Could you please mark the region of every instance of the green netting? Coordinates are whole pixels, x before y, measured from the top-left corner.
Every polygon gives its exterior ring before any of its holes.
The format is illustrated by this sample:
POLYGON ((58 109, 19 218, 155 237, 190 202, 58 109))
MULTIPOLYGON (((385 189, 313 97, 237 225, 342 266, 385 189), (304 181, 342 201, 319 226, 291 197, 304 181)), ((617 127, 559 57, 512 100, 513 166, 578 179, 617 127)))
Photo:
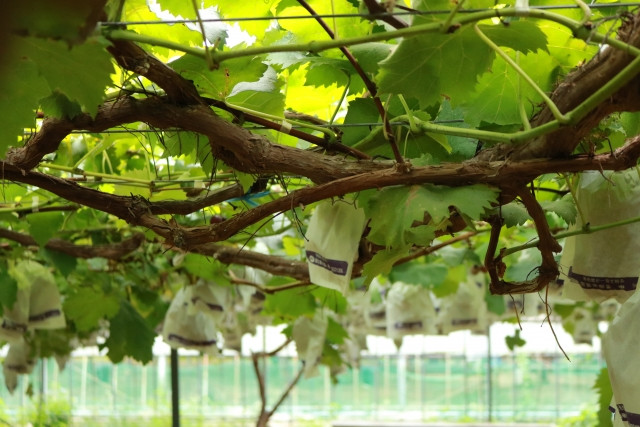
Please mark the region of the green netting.
MULTIPOLYGON (((577 414, 585 408, 595 409, 597 396, 592 386, 603 362, 598 355, 573 355, 571 363, 559 356, 533 356, 523 355, 492 358, 490 385, 488 376, 489 364, 486 358, 469 359, 463 356, 395 356, 362 359, 360 368, 346 371, 338 376, 338 384, 333 384, 327 372, 321 369, 321 375, 300 382, 278 412, 289 418, 325 420, 336 419, 403 420, 467 420, 550 421, 577 414)), ((59 373, 56 363, 50 359, 38 365, 30 377, 24 377, 16 393, 10 396, 4 388, 0 391, 6 417, 16 420, 37 405, 40 392, 47 402, 67 402, 74 416, 93 417, 145 417, 170 416, 170 374, 168 357, 160 358, 145 366, 126 361, 113 366, 108 359, 100 357, 78 357, 70 360, 65 370, 59 373), (25 393, 30 388, 34 396, 30 399, 25 393)), ((180 386, 181 412, 183 416, 216 419, 252 418, 259 410, 260 400, 251 360, 238 357, 180 357, 180 386)), ((266 361, 266 388, 270 403, 275 402, 301 366, 297 359, 277 357, 266 361)))

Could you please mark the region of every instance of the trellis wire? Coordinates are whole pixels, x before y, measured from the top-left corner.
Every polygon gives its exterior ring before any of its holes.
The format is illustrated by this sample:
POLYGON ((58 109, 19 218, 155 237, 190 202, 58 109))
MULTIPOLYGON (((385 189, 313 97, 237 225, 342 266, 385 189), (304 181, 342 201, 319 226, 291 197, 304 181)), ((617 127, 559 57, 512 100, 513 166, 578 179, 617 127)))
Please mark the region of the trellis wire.
MULTIPOLYGON (((69 132, 72 134, 99 134, 106 133, 110 134, 145 133, 157 133, 161 131, 155 129, 111 129, 98 132, 94 132, 83 130, 76 130, 69 132)), ((365 123, 357 123, 315 124, 316 127, 333 128, 344 128, 367 127, 378 127, 384 124, 377 122, 365 123)), ((465 121, 461 119, 455 119, 451 120, 442 120, 428 122, 434 124, 443 124, 462 123, 465 121)), ((273 130, 272 128, 261 126, 248 126, 242 128, 248 130, 273 130)), ((178 128, 163 129, 162 132, 168 133, 175 132, 192 132, 190 131, 178 128)), ((308 127, 301 125, 292 125, 291 129, 305 129, 308 127)), ((391 125, 401 125, 408 126, 409 122, 392 122, 391 125)), ((33 132, 24 132, 25 136, 33 135, 33 132)))
MULTIPOLYGON (((416 16, 427 15, 450 14, 451 10, 417 11, 409 11, 395 12, 391 13, 387 12, 371 14, 354 13, 338 14, 320 14, 288 16, 237 17, 229 18, 211 18, 199 20, 197 19, 181 19, 150 21, 108 21, 98 22, 103 26, 149 25, 161 25, 184 24, 203 22, 233 22, 252 21, 275 20, 315 19, 320 18, 326 19, 359 17, 363 19, 377 19, 385 17, 398 16, 416 16)), ((627 2, 623 3, 614 3, 590 4, 589 8, 594 9, 598 9, 628 7, 636 7, 640 6, 640 2, 627 2)), ((530 6, 530 9, 549 10, 556 10, 577 9, 581 6, 574 4, 568 4, 566 5, 550 5, 530 6)), ((460 13, 474 13, 488 10, 490 9, 464 9, 457 12, 460 13)))

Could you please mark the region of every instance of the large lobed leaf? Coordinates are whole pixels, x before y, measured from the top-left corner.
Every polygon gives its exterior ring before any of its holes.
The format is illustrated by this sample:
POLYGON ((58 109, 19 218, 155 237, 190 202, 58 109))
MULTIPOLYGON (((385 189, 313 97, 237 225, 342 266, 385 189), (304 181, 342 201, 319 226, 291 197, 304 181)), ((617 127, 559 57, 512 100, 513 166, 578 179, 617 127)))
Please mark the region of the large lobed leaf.
POLYGON ((435 230, 443 228, 450 215, 450 208, 455 208, 462 214, 473 219, 479 219, 486 208, 496 201, 497 190, 483 185, 475 185, 464 187, 450 187, 431 185, 427 184, 422 186, 416 185, 404 187, 391 187, 383 189, 369 197, 364 205, 366 213, 371 219, 370 225, 371 229, 368 239, 375 243, 388 247, 404 246, 410 243, 414 243, 424 245, 429 243, 433 238, 435 230), (428 224, 424 224, 426 212, 429 216, 428 224))
POLYGON ((425 108, 438 102, 444 96, 458 101, 466 94, 473 90, 478 76, 486 71, 490 65, 494 55, 490 48, 477 37, 472 28, 466 27, 452 34, 430 34, 404 39, 390 57, 380 63, 380 71, 377 77, 380 92, 387 93, 402 94, 409 97, 417 97, 421 107, 425 108))
POLYGON ((112 362, 119 363, 127 356, 142 363, 146 363, 152 360, 153 356, 152 347, 156 335, 154 331, 145 320, 128 301, 122 299, 118 313, 111 319, 110 323, 109 336, 105 342, 104 346, 109 349, 107 355, 112 362))

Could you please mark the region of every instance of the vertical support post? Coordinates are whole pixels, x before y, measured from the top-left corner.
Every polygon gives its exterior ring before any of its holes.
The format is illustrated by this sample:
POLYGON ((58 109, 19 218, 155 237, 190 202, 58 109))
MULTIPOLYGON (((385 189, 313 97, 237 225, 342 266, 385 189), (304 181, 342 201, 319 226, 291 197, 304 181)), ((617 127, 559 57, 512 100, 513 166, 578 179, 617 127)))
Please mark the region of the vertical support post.
POLYGON ((331 377, 330 368, 325 366, 326 367, 322 367, 324 374, 323 378, 324 378, 323 384, 324 398, 323 403, 324 408, 329 408, 330 416, 333 417, 333 409, 331 405, 331 377))
POLYGON ((209 382, 209 358, 208 354, 204 354, 202 357, 201 369, 203 371, 200 376, 202 380, 201 389, 201 414, 204 414, 206 408, 208 404, 209 382))
POLYGON ((559 368, 560 364, 558 363, 557 362, 557 358, 553 358, 554 371, 555 381, 555 390, 556 414, 556 418, 559 418, 560 414, 560 391, 559 372, 559 368))
POLYGON ((406 381, 407 361, 407 356, 404 354, 399 354, 397 357, 397 379, 398 399, 398 403, 400 408, 403 412, 406 410, 407 400, 407 385, 406 381))
POLYGON ((383 357, 383 390, 385 390, 384 399, 383 397, 382 404, 386 406, 389 404, 389 397, 387 393, 390 389, 390 366, 389 355, 385 354, 383 357))
POLYGON ((112 367, 111 388, 112 400, 112 411, 114 414, 118 414, 117 409, 117 403, 118 381, 118 366, 119 365, 115 364, 112 367))
POLYGON ((445 379, 444 383, 445 391, 444 389, 445 398, 445 402, 447 407, 451 407, 451 403, 452 391, 451 389, 452 385, 451 362, 451 356, 449 352, 447 352, 444 357, 445 367, 445 379))
POLYGON ((170 357, 171 361, 171 388, 172 410, 172 427, 180 427, 179 399, 179 374, 178 353, 176 349, 172 348, 170 357))
POLYGON ((46 365, 47 359, 43 358, 40 361, 40 384, 39 391, 38 414, 39 417, 44 414, 46 399, 46 386, 47 374, 46 369, 47 369, 46 365))
POLYGON ((492 357, 491 330, 489 325, 487 328, 487 343, 488 341, 487 350, 487 382, 488 394, 487 392, 488 399, 487 422, 492 423, 492 415, 493 407, 492 409, 493 397, 492 370, 492 357))
POLYGON ((423 354, 416 354, 414 357, 415 385, 415 394, 418 407, 421 408, 421 418, 424 419, 425 406, 423 400, 422 385, 423 381, 422 368, 422 360, 423 354))
POLYGON ((144 412, 146 412, 147 402, 147 372, 148 368, 147 365, 145 365, 141 367, 142 372, 141 373, 141 385, 140 408, 142 408, 144 412))
POLYGON ((86 409, 87 380, 88 358, 86 355, 82 357, 81 379, 80 390, 80 408, 86 409))

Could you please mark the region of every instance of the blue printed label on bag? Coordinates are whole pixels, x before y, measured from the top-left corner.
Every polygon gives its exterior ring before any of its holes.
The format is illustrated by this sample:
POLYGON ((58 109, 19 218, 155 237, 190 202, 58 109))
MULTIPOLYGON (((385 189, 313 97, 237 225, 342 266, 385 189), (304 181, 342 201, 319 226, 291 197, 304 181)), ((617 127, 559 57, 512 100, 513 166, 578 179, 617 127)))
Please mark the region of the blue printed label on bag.
POLYGON ((307 250, 306 251, 307 260, 311 263, 327 270, 334 274, 342 276, 346 276, 348 267, 348 263, 345 261, 337 260, 326 258, 319 254, 313 251, 307 250))

